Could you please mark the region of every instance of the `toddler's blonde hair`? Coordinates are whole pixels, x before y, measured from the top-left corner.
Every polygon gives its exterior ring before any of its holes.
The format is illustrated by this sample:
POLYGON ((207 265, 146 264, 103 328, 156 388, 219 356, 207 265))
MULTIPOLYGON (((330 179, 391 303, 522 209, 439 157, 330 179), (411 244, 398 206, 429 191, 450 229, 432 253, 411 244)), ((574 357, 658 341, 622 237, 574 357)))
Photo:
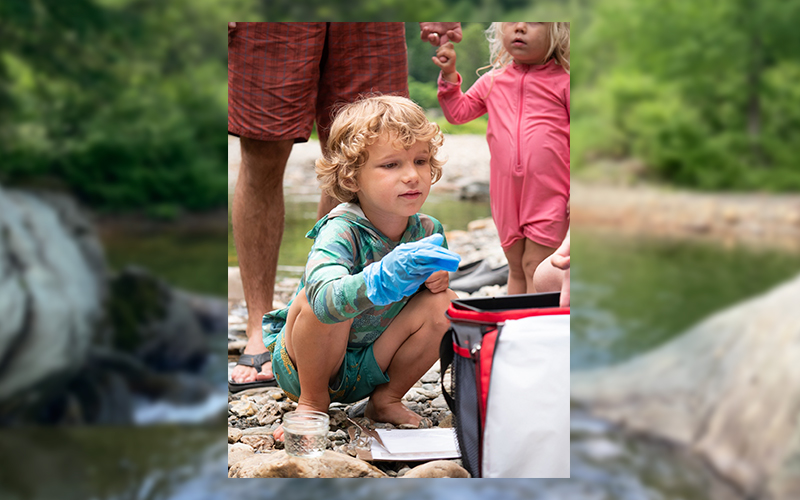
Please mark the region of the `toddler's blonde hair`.
POLYGON ((395 147, 409 148, 417 141, 428 142, 430 150, 430 164, 433 184, 439 180, 442 174, 443 161, 439 160, 436 155, 443 142, 443 137, 438 125, 428 121, 422 108, 408 98, 388 95, 364 97, 353 103, 342 106, 334 118, 327 143, 328 151, 324 157, 317 160, 315 164, 317 174, 322 190, 341 202, 353 202, 357 201, 355 176, 368 159, 367 147, 373 144, 384 134, 389 134, 393 140, 395 147))
MULTIPOLYGON (((569 75, 570 69, 570 22, 546 22, 550 43, 545 61, 555 59, 556 63, 562 66, 569 75)), ((502 22, 493 22, 485 32, 490 48, 490 65, 479 69, 491 68, 499 70, 510 64, 513 60, 512 56, 504 48, 502 42, 502 22)))

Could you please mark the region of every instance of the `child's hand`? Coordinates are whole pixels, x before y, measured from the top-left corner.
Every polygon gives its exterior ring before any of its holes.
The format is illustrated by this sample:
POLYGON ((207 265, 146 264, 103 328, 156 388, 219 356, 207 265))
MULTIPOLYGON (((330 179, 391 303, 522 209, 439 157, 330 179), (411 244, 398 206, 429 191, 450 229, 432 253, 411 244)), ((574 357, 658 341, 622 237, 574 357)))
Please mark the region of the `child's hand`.
POLYGON ((366 287, 367 296, 374 305, 388 305, 414 293, 433 273, 441 270, 450 271, 456 271, 461 259, 459 255, 441 246, 444 241, 444 235, 437 233, 420 240, 399 245, 379 261, 374 262, 365 267, 362 273, 366 287))
POLYGON ((448 288, 449 284, 449 273, 446 271, 435 271, 425 282, 425 286, 433 293, 439 293, 444 291, 448 288))
POLYGON ((439 67, 441 68, 443 79, 454 84, 458 81, 456 70, 456 53, 452 43, 448 42, 437 49, 436 56, 432 57, 433 62, 439 67))

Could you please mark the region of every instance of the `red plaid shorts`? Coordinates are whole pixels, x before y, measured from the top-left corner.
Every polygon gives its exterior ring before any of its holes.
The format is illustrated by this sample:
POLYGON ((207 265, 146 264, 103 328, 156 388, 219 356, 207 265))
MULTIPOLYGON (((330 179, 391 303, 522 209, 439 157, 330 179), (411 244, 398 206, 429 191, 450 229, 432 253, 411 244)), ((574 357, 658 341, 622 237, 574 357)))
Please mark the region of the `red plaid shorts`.
POLYGON ((268 141, 291 140, 302 143, 308 140, 315 119, 322 142, 326 139, 332 120, 333 105, 344 102, 352 102, 361 94, 376 93, 408 96, 408 72, 404 24, 398 23, 238 23, 228 34, 228 134, 268 141))

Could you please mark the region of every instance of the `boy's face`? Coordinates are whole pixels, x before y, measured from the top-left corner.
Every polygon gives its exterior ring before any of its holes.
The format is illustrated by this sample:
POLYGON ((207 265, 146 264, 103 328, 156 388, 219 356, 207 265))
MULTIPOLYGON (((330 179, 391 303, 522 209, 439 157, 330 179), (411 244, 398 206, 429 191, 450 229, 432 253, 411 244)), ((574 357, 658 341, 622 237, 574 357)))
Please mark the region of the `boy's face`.
POLYGON ((388 135, 382 135, 377 142, 367 148, 368 159, 358 172, 356 178, 358 186, 357 192, 360 204, 366 215, 406 217, 413 215, 420 210, 429 193, 432 179, 431 172, 429 147, 427 143, 417 141, 407 150, 395 144, 388 135))
POLYGON ((546 23, 538 22, 531 22, 527 23, 521 22, 505 22, 501 24, 502 32, 502 42, 504 47, 517 63, 528 64, 539 64, 543 63, 549 47, 549 42, 548 31, 546 23))

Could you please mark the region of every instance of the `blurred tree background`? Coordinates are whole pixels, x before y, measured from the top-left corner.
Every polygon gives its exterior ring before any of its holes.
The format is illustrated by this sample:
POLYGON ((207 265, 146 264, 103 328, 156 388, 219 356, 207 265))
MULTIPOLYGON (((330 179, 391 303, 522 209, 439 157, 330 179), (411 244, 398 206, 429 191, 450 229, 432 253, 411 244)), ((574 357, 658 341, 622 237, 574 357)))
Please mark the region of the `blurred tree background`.
MULTIPOLYGON (((638 2, 630 0, 540 2, 467 0, 356 0, 336 4, 320 0, 301 2, 285 0, 220 2, 213 0, 158 2, 149 0, 6 0, 0 4, 0 184, 58 187, 72 191, 91 207, 106 211, 144 210, 149 215, 168 218, 182 212, 222 207, 226 180, 223 138, 220 133, 226 117, 226 49, 222 42, 223 24, 230 19, 298 20, 364 18, 387 20, 400 18, 521 19, 571 20, 575 59, 573 76, 573 166, 578 173, 599 162, 637 159, 648 178, 701 189, 800 190, 800 169, 795 158, 800 146, 800 61, 800 32, 792 24, 800 15, 800 0, 773 2, 699 0, 695 2, 638 2)), ((438 71, 429 59, 435 50, 418 39, 419 25, 407 22, 412 97, 436 115, 435 81, 438 71)), ((489 62, 483 22, 464 24, 464 41, 457 47, 459 69, 467 87, 476 79, 475 70, 489 62)), ((446 131, 483 133, 486 122, 451 128, 441 120, 446 131)))
POLYGON ((225 200, 225 138, 219 133, 226 119, 226 78, 227 51, 222 39, 223 21, 236 10, 213 0, 161 2, 145 0, 11 0, 0 3, 0 140, 0 183, 65 188, 75 193, 82 201, 96 209, 112 212, 135 209, 160 218, 174 217, 180 209, 192 211, 223 207, 225 200))
POLYGON ((635 158, 641 161, 648 176, 675 184, 707 190, 754 190, 787 191, 800 189, 800 167, 797 160, 800 145, 800 92, 796 83, 800 74, 800 33, 794 23, 800 16, 800 1, 760 2, 741 0, 720 3, 709 0, 689 2, 639 2, 632 0, 611 0, 592 8, 586 24, 573 23, 574 69, 572 76, 573 121, 573 166, 579 170, 602 158, 635 158))

